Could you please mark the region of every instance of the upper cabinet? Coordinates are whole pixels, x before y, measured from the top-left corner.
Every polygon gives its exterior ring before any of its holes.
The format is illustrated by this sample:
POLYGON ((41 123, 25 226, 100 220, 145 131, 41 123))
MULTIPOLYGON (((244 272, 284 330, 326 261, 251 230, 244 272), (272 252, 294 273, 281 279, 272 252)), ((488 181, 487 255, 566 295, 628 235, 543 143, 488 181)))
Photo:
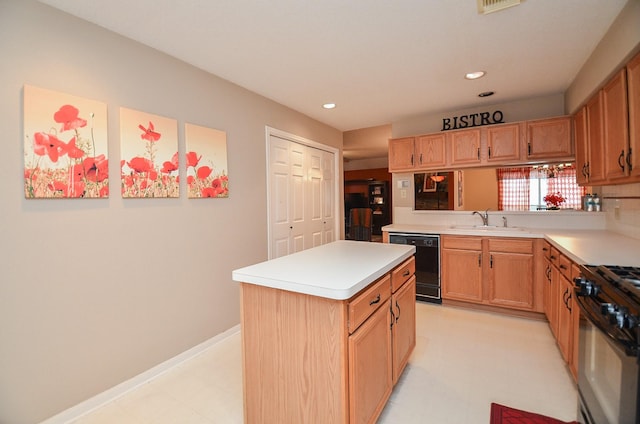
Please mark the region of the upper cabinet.
POLYGON ((531 160, 556 158, 560 159, 564 158, 573 159, 573 149, 571 135, 571 118, 566 116, 555 118, 531 121, 527 121, 527 159, 531 160))
POLYGON ((389 172, 413 171, 415 169, 420 169, 427 168, 432 169, 443 168, 447 166, 445 141, 445 133, 438 133, 436 134, 394 139, 389 141, 389 172))
POLYGON ((640 151, 640 53, 623 68, 616 73, 574 116, 574 126, 578 175, 578 184, 585 185, 619 184, 640 181, 640 163, 637 152, 640 151))
POLYGON ((423 171, 491 166, 520 165, 534 162, 538 163, 546 161, 573 160, 573 148, 571 136, 571 117, 559 117, 547 119, 485 126, 389 140, 389 172, 423 171))
POLYGON ((628 99, 629 121, 629 144, 628 155, 625 161, 629 171, 629 176, 630 180, 636 181, 640 180, 640 161, 639 157, 640 153, 640 53, 627 64, 627 81, 628 99))

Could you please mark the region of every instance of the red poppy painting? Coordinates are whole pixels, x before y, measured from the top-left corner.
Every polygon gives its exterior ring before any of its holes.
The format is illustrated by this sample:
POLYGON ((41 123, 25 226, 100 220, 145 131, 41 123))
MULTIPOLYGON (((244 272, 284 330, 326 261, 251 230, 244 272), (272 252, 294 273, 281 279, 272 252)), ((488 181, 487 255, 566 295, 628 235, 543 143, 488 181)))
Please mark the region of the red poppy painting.
POLYGON ((109 194, 108 165, 107 104, 100 102, 40 88, 25 85, 24 90, 24 186, 26 198, 106 198, 109 194))
POLYGON ((226 132, 187 123, 185 125, 187 180, 188 198, 229 198, 227 162, 226 132))
POLYGON ((123 198, 172 198, 179 197, 179 166, 177 121, 173 119, 124 108, 120 108, 121 137, 121 190, 123 198))

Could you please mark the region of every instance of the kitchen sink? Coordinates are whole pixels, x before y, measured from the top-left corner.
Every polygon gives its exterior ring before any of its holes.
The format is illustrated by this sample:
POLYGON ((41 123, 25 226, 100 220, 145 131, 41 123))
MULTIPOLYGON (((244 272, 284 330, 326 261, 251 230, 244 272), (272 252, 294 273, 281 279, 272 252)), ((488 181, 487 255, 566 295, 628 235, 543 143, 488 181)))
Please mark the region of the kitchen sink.
POLYGON ((484 225, 453 225, 450 229, 471 230, 497 231, 521 231, 524 229, 517 227, 506 227, 502 226, 484 225))

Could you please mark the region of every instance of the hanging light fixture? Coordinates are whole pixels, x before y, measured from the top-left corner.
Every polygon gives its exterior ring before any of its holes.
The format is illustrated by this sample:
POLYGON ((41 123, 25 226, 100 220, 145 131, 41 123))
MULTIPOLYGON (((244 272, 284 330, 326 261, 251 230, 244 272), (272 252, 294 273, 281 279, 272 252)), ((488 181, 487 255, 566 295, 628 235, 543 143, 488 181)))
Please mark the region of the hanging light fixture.
POLYGON ((437 173, 435 174, 430 176, 431 180, 437 183, 444 181, 445 177, 445 175, 440 175, 437 173))

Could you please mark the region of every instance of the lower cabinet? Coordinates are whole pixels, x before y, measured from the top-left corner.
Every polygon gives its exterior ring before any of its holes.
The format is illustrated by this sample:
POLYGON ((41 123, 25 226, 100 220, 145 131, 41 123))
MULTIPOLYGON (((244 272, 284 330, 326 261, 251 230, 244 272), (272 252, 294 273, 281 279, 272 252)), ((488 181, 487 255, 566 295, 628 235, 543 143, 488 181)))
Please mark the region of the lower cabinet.
POLYGON ((249 284, 241 282, 244 408, 245 423, 291 423, 320 422, 350 424, 375 424, 384 407, 415 346, 415 259, 412 257, 348 300, 336 300, 249 284))
POLYGON ((524 238, 458 236, 443 235, 441 239, 442 287, 442 295, 445 299, 484 304, 506 308, 542 312, 542 301, 536 301, 538 290, 535 277, 537 273, 535 248, 536 240, 524 238))
POLYGON ((545 241, 542 249, 546 266, 543 279, 544 288, 545 314, 549 322, 550 328, 556 340, 559 349, 572 374, 573 378, 577 381, 578 348, 577 349, 580 315, 579 308, 575 302, 574 285, 573 280, 580 275, 579 267, 557 249, 545 241))
POLYGON ((349 397, 350 423, 366 423, 375 422, 375 418, 379 416, 391 393, 393 387, 392 374, 392 353, 390 325, 392 317, 389 311, 391 302, 388 300, 349 337, 348 345, 349 351, 349 397))

